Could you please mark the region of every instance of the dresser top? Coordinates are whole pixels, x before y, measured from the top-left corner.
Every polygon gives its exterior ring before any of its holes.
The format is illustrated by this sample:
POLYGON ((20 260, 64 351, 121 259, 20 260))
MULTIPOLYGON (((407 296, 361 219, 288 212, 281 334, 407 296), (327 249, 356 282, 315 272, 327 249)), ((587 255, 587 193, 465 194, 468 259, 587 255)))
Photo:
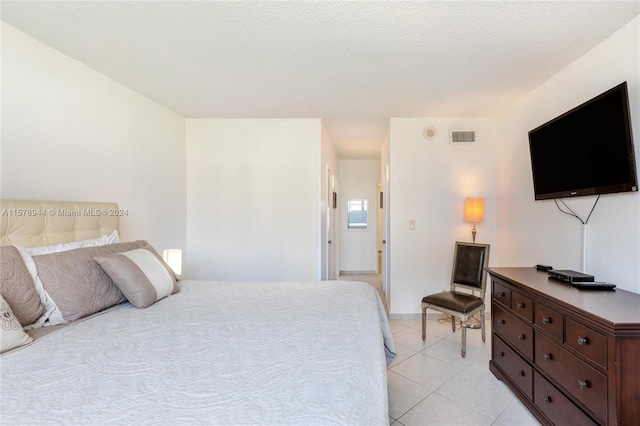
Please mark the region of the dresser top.
POLYGON ((498 277, 523 290, 547 300, 567 307, 608 326, 618 329, 627 329, 640 330, 640 294, 619 289, 611 290, 580 290, 567 283, 549 278, 547 272, 537 270, 532 267, 492 267, 486 269, 490 275, 498 277))

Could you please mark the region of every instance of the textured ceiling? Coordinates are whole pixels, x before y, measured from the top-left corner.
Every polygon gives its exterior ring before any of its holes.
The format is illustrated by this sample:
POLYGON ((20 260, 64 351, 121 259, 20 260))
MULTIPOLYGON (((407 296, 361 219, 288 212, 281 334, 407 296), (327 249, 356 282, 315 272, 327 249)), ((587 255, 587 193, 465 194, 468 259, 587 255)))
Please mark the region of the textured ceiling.
POLYGON ((640 14, 640 1, 543 1, 489 2, 485 1, 411 2, 272 2, 62 1, 1 1, 1 20, 186 117, 321 117, 342 158, 378 158, 389 117, 490 117, 498 114, 640 14))

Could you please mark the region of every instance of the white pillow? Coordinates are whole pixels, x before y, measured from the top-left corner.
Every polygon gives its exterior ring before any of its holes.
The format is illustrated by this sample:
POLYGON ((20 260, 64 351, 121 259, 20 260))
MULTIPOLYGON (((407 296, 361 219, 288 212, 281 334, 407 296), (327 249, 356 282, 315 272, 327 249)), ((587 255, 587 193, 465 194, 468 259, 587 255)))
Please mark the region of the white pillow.
POLYGON ((0 353, 23 345, 32 342, 33 338, 26 334, 23 330, 21 325, 15 317, 11 308, 0 294, 0 353))
POLYGON ((29 255, 34 256, 60 252, 85 247, 93 247, 111 244, 119 242, 119 237, 117 231, 114 230, 111 235, 105 235, 97 238, 73 242, 61 243, 53 245, 27 248, 25 249, 29 255))

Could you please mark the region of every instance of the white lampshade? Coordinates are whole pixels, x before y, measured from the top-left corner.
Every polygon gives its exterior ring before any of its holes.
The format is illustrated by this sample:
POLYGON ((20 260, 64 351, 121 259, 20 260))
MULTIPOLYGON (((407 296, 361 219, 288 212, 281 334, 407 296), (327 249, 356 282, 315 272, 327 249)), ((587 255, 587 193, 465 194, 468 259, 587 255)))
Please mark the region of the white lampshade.
POLYGON ((483 221, 484 211, 484 198, 466 198, 464 208, 464 221, 466 222, 479 223, 483 221))
POLYGON ((182 272, 182 249, 168 249, 163 251, 163 258, 164 260, 179 277, 182 272))

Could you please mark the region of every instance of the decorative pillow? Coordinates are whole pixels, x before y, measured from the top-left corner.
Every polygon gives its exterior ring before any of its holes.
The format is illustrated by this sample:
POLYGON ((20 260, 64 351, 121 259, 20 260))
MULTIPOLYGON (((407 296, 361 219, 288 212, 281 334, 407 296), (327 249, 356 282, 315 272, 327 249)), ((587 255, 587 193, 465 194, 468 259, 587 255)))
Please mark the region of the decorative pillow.
POLYGON ((31 337, 24 332, 21 325, 15 316, 9 304, 0 295, 0 353, 23 345, 34 341, 31 337))
POLYGON ((46 291, 55 302, 65 321, 71 321, 95 313, 127 300, 122 293, 105 272, 92 258, 139 248, 149 245, 146 241, 137 241, 135 242, 120 243, 96 247, 89 247, 37 256, 32 256, 37 266, 39 277, 46 291))
POLYGON ((35 285, 35 288, 40 298, 40 301, 46 311, 37 321, 23 327, 24 330, 36 329, 45 326, 61 324, 66 322, 52 299, 45 290, 43 285, 37 273, 37 267, 32 257, 26 251, 26 249, 20 246, 15 246, 20 253, 25 265, 31 276, 35 285))
POLYGON ((25 248, 28 254, 32 256, 41 255, 65 251, 85 247, 91 247, 100 246, 117 243, 119 242, 119 237, 117 231, 114 230, 111 235, 106 235, 93 239, 55 244, 55 245, 25 248))
POLYGON ((26 266, 20 253, 15 246, 2 246, 0 249, 0 293, 5 300, 13 307, 12 311, 16 318, 20 324, 28 325, 33 323, 45 313, 45 308, 42 306, 40 297, 36 289, 33 278, 26 266))
POLYGON ((94 258, 111 278, 132 305, 138 308, 144 308, 169 295, 180 291, 176 281, 170 269, 151 247, 147 247, 119 253, 94 258))

